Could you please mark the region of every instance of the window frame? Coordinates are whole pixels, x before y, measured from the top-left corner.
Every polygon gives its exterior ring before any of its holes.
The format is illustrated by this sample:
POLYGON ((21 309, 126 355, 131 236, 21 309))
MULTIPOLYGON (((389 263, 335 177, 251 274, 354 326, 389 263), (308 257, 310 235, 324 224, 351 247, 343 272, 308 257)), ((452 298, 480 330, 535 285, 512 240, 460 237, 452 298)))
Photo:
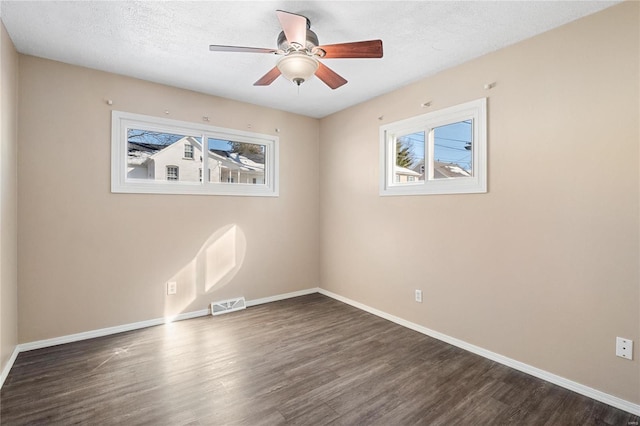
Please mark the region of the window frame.
MULTIPOLYGON (((257 196, 274 197, 279 196, 279 137, 270 135, 224 128, 202 124, 112 110, 111 160, 111 193, 173 194, 204 195, 257 196), (129 128, 198 137, 203 147, 208 147, 208 138, 261 145, 265 147, 265 159, 264 184, 251 184, 202 181, 174 181, 127 178, 127 165, 128 149, 127 132, 129 128)), ((201 165, 203 169, 208 169, 208 155, 202 155, 201 165)))
POLYGON ((380 126, 380 196, 446 194, 487 193, 487 97, 472 101, 402 120, 380 126), (472 150, 473 176, 442 179, 425 180, 408 183, 400 183, 395 181, 394 172, 396 158, 395 138, 402 135, 425 130, 425 170, 428 162, 432 163, 434 158, 428 158, 427 136, 432 129, 470 119, 473 119, 473 146, 472 150))
POLYGON ((179 166, 175 165, 167 165, 166 168, 166 180, 169 181, 174 182, 178 182, 179 180, 179 166), (175 179, 173 174, 172 172, 170 176, 170 170, 175 170, 175 179))
POLYGON ((186 143, 184 147, 184 155, 183 159, 195 160, 194 159, 194 150, 193 145, 189 144, 191 143, 186 143))

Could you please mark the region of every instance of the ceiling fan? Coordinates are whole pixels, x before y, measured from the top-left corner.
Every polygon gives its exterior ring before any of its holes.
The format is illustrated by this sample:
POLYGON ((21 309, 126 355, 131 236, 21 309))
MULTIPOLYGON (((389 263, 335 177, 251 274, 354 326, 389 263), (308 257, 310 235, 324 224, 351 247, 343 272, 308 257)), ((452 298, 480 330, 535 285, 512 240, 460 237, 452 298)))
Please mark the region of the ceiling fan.
POLYGON ((277 41, 278 49, 215 45, 209 45, 210 51, 225 52, 264 53, 282 55, 276 66, 255 82, 254 86, 268 86, 278 77, 282 75, 299 86, 315 74, 322 81, 333 90, 347 83, 345 79, 319 61, 319 58, 379 58, 383 57, 382 40, 373 40, 327 45, 319 45, 318 37, 310 28, 310 20, 304 16, 277 9, 276 13, 283 30, 279 35, 277 41))

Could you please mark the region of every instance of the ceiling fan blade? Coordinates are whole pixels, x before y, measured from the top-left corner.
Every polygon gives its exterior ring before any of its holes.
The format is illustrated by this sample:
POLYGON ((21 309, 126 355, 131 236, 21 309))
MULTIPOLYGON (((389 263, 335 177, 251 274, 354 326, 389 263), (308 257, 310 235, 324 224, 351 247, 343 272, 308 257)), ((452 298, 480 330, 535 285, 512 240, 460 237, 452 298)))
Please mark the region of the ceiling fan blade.
POLYGON ((319 65, 315 73, 316 76, 332 89, 336 89, 347 83, 345 79, 326 66, 320 62, 318 62, 319 65))
POLYGON ((370 40, 366 41, 354 42, 320 46, 316 49, 321 49, 327 53, 322 58, 381 58, 383 55, 383 51, 382 40, 370 40))
POLYGON ((306 45, 307 18, 303 16, 287 12, 281 10, 277 10, 276 13, 287 40, 291 44, 296 43, 304 48, 306 45))
POLYGON ((260 48, 246 47, 234 46, 214 45, 210 45, 209 48, 210 51, 227 52, 255 53, 276 53, 279 51, 276 49, 260 48))
POLYGON ((257 86, 266 86, 271 84, 275 79, 281 75, 281 74, 280 70, 276 67, 274 67, 262 77, 252 85, 257 86))

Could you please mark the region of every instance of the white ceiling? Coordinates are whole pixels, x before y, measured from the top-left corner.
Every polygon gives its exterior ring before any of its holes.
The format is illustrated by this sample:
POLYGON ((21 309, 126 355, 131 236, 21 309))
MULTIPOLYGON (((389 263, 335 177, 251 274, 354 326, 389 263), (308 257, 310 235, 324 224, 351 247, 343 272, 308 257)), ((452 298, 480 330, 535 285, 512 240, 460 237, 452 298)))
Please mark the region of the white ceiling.
POLYGON ((362 1, 205 1, 198 2, 162 1, 17 1, 1 0, 0 15, 18 51, 22 53, 134 77, 319 118, 406 85, 422 78, 613 5, 619 1, 362 1), (373 39, 383 39, 384 55, 383 59, 327 59, 323 62, 350 82, 334 92, 315 77, 299 87, 281 77, 268 87, 254 87, 253 83, 275 65, 279 56, 264 54, 209 52, 208 45, 214 44, 274 48, 281 28, 275 14, 277 8, 309 17, 321 45, 373 39))

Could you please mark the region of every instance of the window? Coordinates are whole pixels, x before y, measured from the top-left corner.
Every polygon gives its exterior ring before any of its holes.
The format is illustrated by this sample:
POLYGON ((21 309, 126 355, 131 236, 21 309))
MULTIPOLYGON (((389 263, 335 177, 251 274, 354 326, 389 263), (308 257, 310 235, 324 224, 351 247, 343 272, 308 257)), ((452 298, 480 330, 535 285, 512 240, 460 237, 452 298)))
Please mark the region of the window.
POLYGON ((194 158, 193 151, 193 147, 191 144, 187 143, 186 142, 184 147, 185 149, 184 154, 184 158, 188 159, 192 159, 194 158))
POLYGON ((166 169, 166 177, 168 181, 178 181, 179 179, 179 167, 175 166, 167 166, 166 169))
POLYGON ((473 193, 486 193, 486 97, 478 100, 381 126, 380 131, 380 195, 411 195, 473 193))
POLYGON ((113 111, 112 116, 112 171, 111 184, 112 192, 141 193, 193 194, 263 196, 278 196, 278 138, 274 136, 221 128, 199 124, 113 111), (207 180, 203 179, 203 170, 207 170, 207 180))

